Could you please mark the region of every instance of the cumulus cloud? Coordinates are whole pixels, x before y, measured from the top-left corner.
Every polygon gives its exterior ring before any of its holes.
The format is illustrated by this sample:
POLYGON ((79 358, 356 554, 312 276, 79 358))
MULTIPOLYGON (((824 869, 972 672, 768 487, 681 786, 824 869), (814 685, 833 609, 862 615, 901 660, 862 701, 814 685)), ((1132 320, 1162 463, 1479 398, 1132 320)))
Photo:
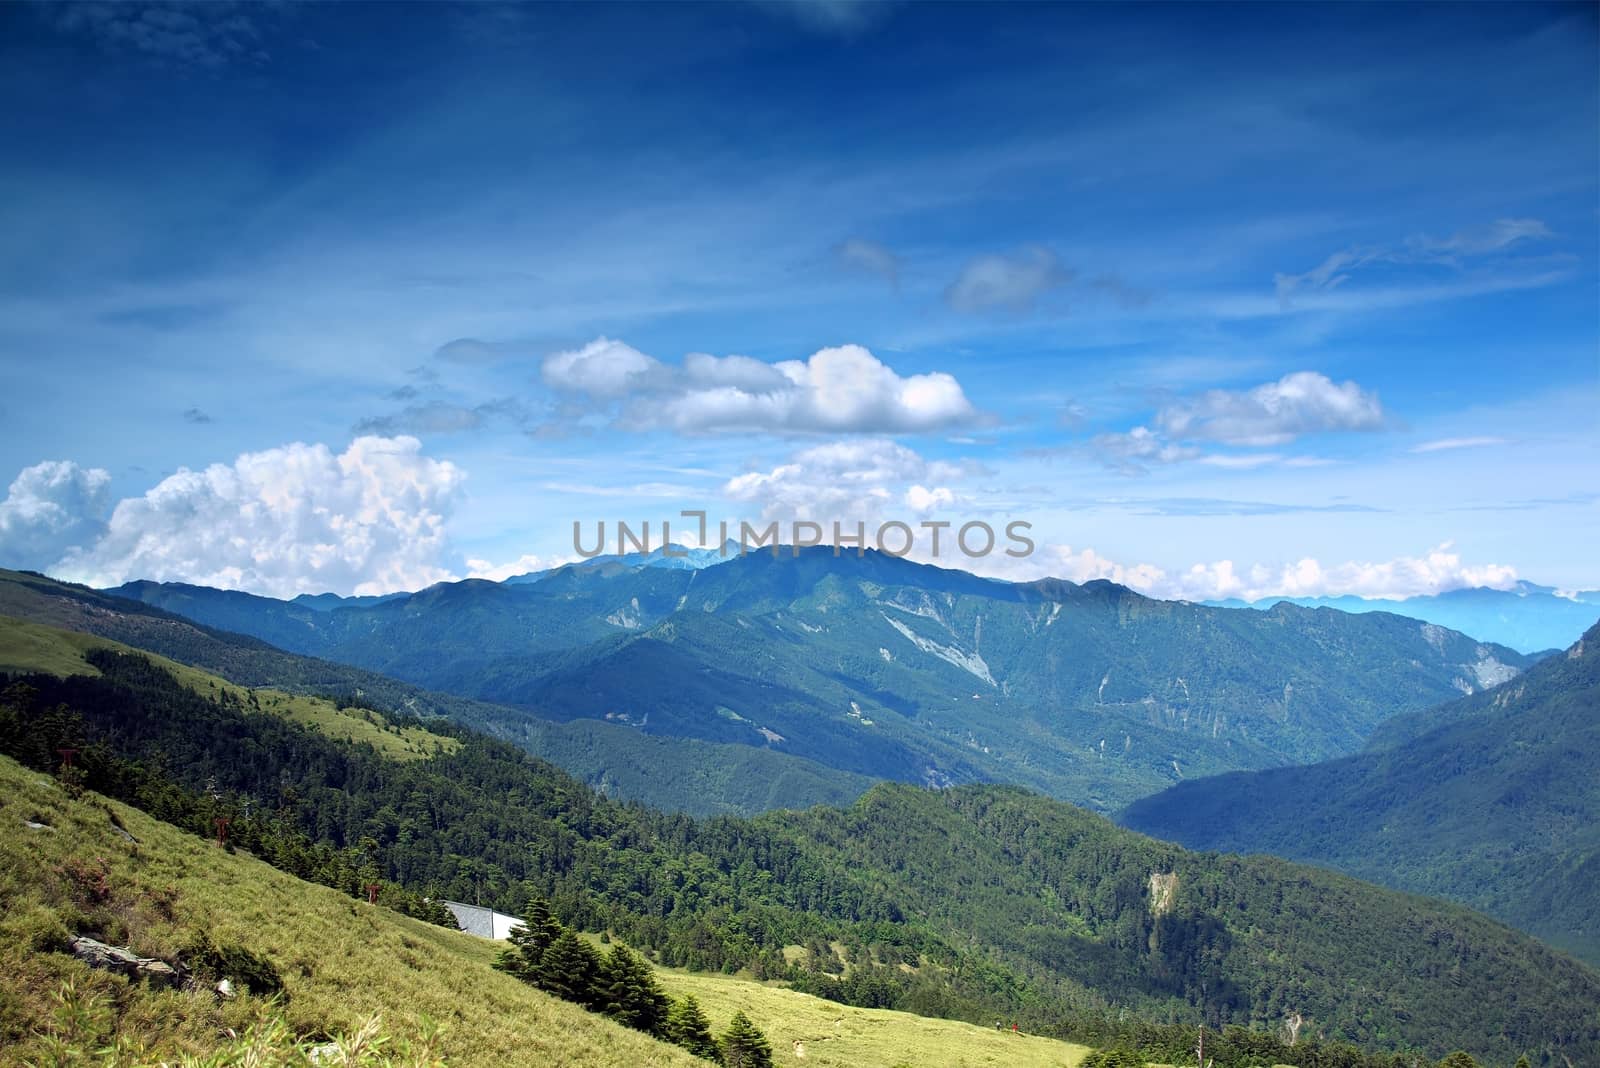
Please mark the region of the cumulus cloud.
POLYGON ((1075 549, 1066 545, 1041 545, 1033 556, 1023 561, 991 561, 1011 577, 1057 577, 1079 582, 1101 579, 1117 582, 1154 598, 1200 601, 1236 598, 1247 601, 1290 597, 1347 596, 1391 600, 1475 587, 1510 588, 1518 581, 1516 569, 1502 564, 1468 565, 1448 541, 1418 556, 1402 556, 1384 561, 1349 561, 1326 564, 1309 557, 1289 562, 1238 565, 1230 559, 1196 564, 1182 571, 1170 571, 1150 563, 1125 564, 1099 554, 1092 548, 1075 549))
POLYGON ((992 254, 978 256, 969 262, 945 291, 945 300, 952 309, 966 313, 977 313, 1001 310, 1022 313, 1032 310, 1039 298, 1048 292, 1072 282, 1073 273, 1062 265, 1054 252, 1042 246, 1032 246, 1008 255, 992 254))
POLYGON ((1183 440, 1208 440, 1232 445, 1267 446, 1284 444, 1308 433, 1375 430, 1384 425, 1384 414, 1377 395, 1350 381, 1337 384, 1321 373, 1302 370, 1245 391, 1211 390, 1164 407, 1156 416, 1157 427, 1168 437, 1183 440))
POLYGON ((1132 475, 1144 471, 1147 465, 1173 463, 1194 458, 1200 454, 1198 448, 1167 442, 1147 427, 1137 426, 1127 432, 1096 435, 1090 442, 1091 448, 1109 467, 1132 475))
POLYGON ((900 265, 899 258, 884 245, 853 236, 836 247, 835 254, 842 265, 876 274, 887 280, 891 286, 898 288, 900 265))
POLYGON ((1485 587, 1508 589, 1518 581, 1515 568, 1501 564, 1468 565, 1447 541, 1416 557, 1399 557, 1385 561, 1351 561, 1326 565, 1311 557, 1278 566, 1257 564, 1241 571, 1229 560, 1197 565, 1172 579, 1173 595, 1193 599, 1296 597, 1353 595, 1365 598, 1390 599, 1436 594, 1462 588, 1485 587))
POLYGON ((628 345, 602 336, 578 349, 555 353, 545 358, 541 367, 542 378, 551 388, 601 397, 616 397, 652 386, 654 380, 666 372, 665 365, 628 345))
POLYGON ((1446 237, 1418 235, 1399 245, 1355 246, 1334 252, 1318 265, 1302 273, 1278 273, 1273 277, 1280 304, 1289 305, 1297 292, 1305 290, 1329 290, 1342 286, 1362 270, 1379 267, 1447 266, 1459 269, 1467 265, 1467 261, 1497 255, 1525 242, 1548 239, 1555 236, 1541 220, 1527 218, 1507 218, 1479 227, 1467 229, 1446 237))
POLYGON ((1194 460, 1222 467, 1245 468, 1280 462, 1296 466, 1313 466, 1322 462, 1319 458, 1260 453, 1206 454, 1195 442, 1250 448, 1284 445, 1311 434, 1382 430, 1387 419, 1377 394, 1350 380, 1338 384, 1319 372, 1300 371, 1247 390, 1211 390, 1170 401, 1154 414, 1152 427, 1136 426, 1131 431, 1098 435, 1090 446, 1109 467, 1136 473, 1149 464, 1194 460))
POLYGON ((860 345, 845 345, 820 350, 807 359, 768 364, 748 357, 691 354, 680 367, 670 366, 621 342, 602 337, 579 349, 547 356, 542 368, 544 381, 557 390, 583 396, 606 411, 614 408, 619 425, 635 429, 668 429, 691 434, 727 431, 870 433, 926 433, 975 421, 980 416, 955 378, 940 371, 902 377, 860 345))
POLYGON ((440 564, 447 550, 445 521, 465 476, 459 467, 424 456, 415 438, 361 437, 338 455, 324 445, 294 444, 240 456, 231 464, 214 464, 199 472, 182 468, 143 495, 118 502, 100 539, 68 552, 51 571, 64 577, 100 587, 137 578, 184 581, 286 597, 308 592, 374 594, 418 588, 455 577, 440 564))
POLYGON ((885 438, 833 442, 798 451, 787 462, 769 470, 746 473, 724 483, 723 494, 731 499, 755 505, 764 519, 849 523, 874 522, 910 511, 922 514, 954 505, 960 498, 949 485, 978 472, 974 465, 927 459, 913 450, 885 438))
POLYGON ((24 469, 11 484, 6 499, 0 502, 0 563, 8 567, 43 571, 70 549, 95 542, 104 530, 104 518, 110 506, 109 493, 110 473, 100 468, 84 468, 70 461, 47 461, 24 469))

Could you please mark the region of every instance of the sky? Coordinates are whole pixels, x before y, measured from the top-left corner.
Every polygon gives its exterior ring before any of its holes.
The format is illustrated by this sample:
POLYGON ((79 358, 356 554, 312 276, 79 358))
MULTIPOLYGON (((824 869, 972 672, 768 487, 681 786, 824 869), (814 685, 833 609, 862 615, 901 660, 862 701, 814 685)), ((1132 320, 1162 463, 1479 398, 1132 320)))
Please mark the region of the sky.
POLYGON ((0 563, 105 586, 136 578, 190 581, 269 594, 383 592, 474 575, 499 578, 568 561, 601 521, 689 534, 684 509, 735 522, 907 523, 919 557, 1003 577, 1111 578, 1157 596, 1195 599, 1349 593, 1394 597, 1526 580, 1570 590, 1600 588, 1600 64, 1595 6, 862 4, 232 4, 21 3, 0 12, 0 381, 0 563), (1031 556, 931 556, 922 522, 1030 523, 1031 556))

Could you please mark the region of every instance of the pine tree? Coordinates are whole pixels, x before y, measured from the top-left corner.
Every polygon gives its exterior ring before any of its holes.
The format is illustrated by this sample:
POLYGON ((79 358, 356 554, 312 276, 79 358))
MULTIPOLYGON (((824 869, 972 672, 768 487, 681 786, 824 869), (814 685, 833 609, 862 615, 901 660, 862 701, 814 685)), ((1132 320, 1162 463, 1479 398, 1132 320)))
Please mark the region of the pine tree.
POLYGON ((527 901, 522 922, 513 928, 508 936, 509 945, 497 956, 494 966, 530 983, 544 952, 563 932, 563 926, 554 919, 547 902, 536 895, 527 901))
POLYGON ((1531 1068, 1530 1062, 1526 1054, 1519 1056, 1514 1068, 1531 1068))
POLYGON ((1479 1068, 1479 1064, 1471 1055, 1464 1051, 1456 1051, 1439 1062, 1439 1068, 1479 1068))
POLYGON ((596 999, 602 1012, 627 1026, 654 1035, 663 1036, 670 1002, 659 986, 649 965, 624 945, 615 944, 600 966, 596 987, 596 999))
POLYGON ((697 1056, 713 1060, 718 1059, 718 1045, 710 1030, 709 1021, 692 995, 685 995, 682 999, 673 1001, 668 1013, 665 1028, 665 1038, 697 1056))
POLYGON ((558 997, 592 1008, 597 1008, 596 985, 600 962, 597 952, 585 941, 570 930, 564 930, 543 953, 530 976, 534 985, 558 997))
POLYGON ((720 1040, 722 1058, 725 1068, 772 1068, 773 1062, 770 1044, 762 1032, 741 1011, 736 1013, 720 1040))

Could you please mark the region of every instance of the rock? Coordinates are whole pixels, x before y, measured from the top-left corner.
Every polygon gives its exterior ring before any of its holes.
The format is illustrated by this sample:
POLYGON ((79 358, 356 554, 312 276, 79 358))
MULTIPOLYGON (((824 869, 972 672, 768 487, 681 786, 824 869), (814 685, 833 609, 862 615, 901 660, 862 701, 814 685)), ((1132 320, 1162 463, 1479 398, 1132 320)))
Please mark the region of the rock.
POLYGON ((124 975, 133 980, 147 980, 156 986, 180 988, 186 984, 186 976, 178 969, 162 960, 140 957, 126 949, 112 946, 84 936, 76 936, 70 940, 69 947, 72 954, 90 966, 124 975))
POLYGON ((233 985, 229 979, 224 978, 215 985, 214 990, 217 996, 221 1000, 231 1000, 237 996, 234 989, 233 985))
POLYGON ((26 828, 33 830, 41 830, 54 832, 54 828, 47 824, 30 820, 24 820, 26 828))

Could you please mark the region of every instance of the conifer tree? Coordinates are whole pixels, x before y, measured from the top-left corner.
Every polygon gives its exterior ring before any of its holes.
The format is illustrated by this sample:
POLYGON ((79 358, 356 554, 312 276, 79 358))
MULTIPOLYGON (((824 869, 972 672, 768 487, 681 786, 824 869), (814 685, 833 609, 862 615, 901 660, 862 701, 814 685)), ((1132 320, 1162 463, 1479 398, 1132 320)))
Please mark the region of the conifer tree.
POLYGON ((773 1068, 771 1046, 762 1032, 740 1011, 735 1014, 719 1043, 725 1068, 773 1068))
POLYGON ((544 952, 531 974, 533 984, 557 997, 593 1008, 597 1008, 596 985, 600 961, 597 953, 588 943, 570 930, 563 930, 544 952))
POLYGON ((544 952, 559 936, 564 928, 554 919, 548 904, 543 898, 534 896, 525 905, 523 922, 512 928, 508 936, 509 945, 498 955, 494 967, 531 982, 532 977, 544 952))
POLYGON ((643 959, 620 943, 614 945, 600 966, 596 987, 596 999, 602 1012, 627 1026, 653 1035, 664 1036, 670 1002, 657 983, 653 971, 643 959))
POLYGON ((668 1040, 698 1056, 713 1060, 718 1059, 718 1045, 711 1032, 709 1021, 692 995, 685 995, 682 999, 674 1000, 668 1013, 664 1035, 668 1040))
POLYGON ((1464 1051, 1456 1051, 1439 1062, 1439 1068, 1479 1068, 1479 1064, 1471 1055, 1464 1051))

